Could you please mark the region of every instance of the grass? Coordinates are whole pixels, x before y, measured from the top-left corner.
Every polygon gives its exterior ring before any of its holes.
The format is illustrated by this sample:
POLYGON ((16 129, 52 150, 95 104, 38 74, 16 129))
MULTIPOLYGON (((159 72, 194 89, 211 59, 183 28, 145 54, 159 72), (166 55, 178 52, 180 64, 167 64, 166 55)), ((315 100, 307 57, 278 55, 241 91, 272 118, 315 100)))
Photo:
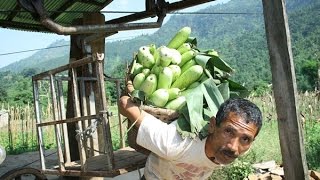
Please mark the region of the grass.
MULTIPOLYGON (((276 115, 276 111, 273 98, 270 94, 263 97, 251 97, 251 100, 259 106, 263 115, 263 126, 252 147, 248 153, 230 166, 216 170, 211 177, 212 180, 244 179, 240 176, 250 172, 250 165, 254 163, 275 160, 278 164, 282 164, 281 150, 279 140, 278 127, 276 115)), ((305 140, 305 149, 308 167, 309 169, 316 170, 320 170, 320 108, 319 101, 313 94, 305 95, 301 94, 299 97, 299 111, 302 116, 304 138, 305 140)), ((22 121, 15 121, 16 124, 12 124, 13 129, 10 136, 8 138, 8 129, 4 128, 0 129, 0 145, 5 146, 9 154, 16 154, 37 149, 37 140, 35 131, 28 131, 21 134, 22 121)), ((118 111, 116 106, 110 106, 110 111, 114 114, 110 119, 110 123, 113 147, 114 150, 121 148, 118 111)), ((55 148, 56 144, 55 142, 53 126, 50 126, 51 128, 44 130, 44 137, 45 147, 48 149, 55 148)), ((123 126, 125 132, 127 127, 125 122, 123 126)))

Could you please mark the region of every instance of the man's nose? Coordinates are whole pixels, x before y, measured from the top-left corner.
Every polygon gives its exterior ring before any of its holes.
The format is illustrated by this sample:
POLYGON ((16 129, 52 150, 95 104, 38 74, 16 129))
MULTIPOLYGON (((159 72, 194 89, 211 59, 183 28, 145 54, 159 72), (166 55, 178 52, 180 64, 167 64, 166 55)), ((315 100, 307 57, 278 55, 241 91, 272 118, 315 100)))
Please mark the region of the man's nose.
POLYGON ((238 150, 239 142, 237 138, 234 138, 230 139, 230 140, 227 145, 227 147, 231 150, 236 153, 237 151, 238 153, 238 150))

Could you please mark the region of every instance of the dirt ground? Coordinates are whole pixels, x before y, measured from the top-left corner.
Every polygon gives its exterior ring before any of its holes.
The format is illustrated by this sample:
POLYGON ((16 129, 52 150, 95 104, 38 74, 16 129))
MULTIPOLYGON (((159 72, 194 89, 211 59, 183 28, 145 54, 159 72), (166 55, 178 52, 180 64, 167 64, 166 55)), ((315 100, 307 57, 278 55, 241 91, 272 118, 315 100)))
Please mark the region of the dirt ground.
MULTIPOLYGON (((5 160, 0 166, 0 177, 7 172, 14 169, 19 168, 26 167, 30 167, 38 169, 41 169, 40 162, 39 153, 38 151, 36 152, 29 152, 17 155, 7 155, 5 160)), ((55 151, 53 150, 49 150, 45 152, 46 160, 46 164, 48 168, 51 167, 55 166, 57 163, 57 155, 55 151)), ((57 176, 47 176, 48 179, 59 179, 59 177, 57 176)))
MULTIPOLYGON (((1 165, 0 163, 0 177, 7 172, 13 169, 24 167, 30 167, 38 169, 41 169, 40 162, 39 153, 38 151, 36 152, 29 152, 17 155, 7 155, 7 156, 5 160, 1 165)), ((57 165, 57 155, 55 151, 56 150, 47 150, 45 153, 45 157, 47 169, 52 168, 57 165)), ((112 178, 104 178, 104 180, 139 180, 139 172, 137 171, 132 171, 134 172, 127 173, 123 175, 112 178)), ((63 179, 58 176, 50 175, 46 175, 46 177, 50 180, 56 180, 63 179)), ((143 173, 143 169, 140 169, 140 173, 143 173)), ((29 179, 27 178, 22 178, 25 179, 29 179)))

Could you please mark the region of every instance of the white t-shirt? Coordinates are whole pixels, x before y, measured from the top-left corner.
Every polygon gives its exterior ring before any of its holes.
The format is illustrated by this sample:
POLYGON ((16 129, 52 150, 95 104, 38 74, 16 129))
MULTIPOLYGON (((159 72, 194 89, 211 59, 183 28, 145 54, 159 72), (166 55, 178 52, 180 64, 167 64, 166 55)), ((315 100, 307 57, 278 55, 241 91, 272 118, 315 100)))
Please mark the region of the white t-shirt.
POLYGON ((152 151, 147 160, 144 171, 144 175, 147 180, 155 180, 159 179, 164 180, 201 180, 208 179, 212 173, 213 169, 221 166, 212 162, 205 154, 205 145, 206 139, 201 140, 198 138, 193 139, 189 138, 183 139, 177 131, 175 123, 167 124, 157 119, 149 114, 145 113, 145 117, 140 125, 137 137, 137 144, 152 151))

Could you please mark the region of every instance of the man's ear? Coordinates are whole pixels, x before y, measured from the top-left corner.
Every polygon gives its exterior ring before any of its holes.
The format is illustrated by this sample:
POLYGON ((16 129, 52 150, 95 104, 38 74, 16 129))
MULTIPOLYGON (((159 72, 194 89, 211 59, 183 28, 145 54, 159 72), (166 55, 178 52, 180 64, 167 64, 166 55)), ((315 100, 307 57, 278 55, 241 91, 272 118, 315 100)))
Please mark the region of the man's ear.
POLYGON ((208 131, 210 134, 213 133, 216 125, 216 121, 215 117, 211 117, 210 119, 208 131))

